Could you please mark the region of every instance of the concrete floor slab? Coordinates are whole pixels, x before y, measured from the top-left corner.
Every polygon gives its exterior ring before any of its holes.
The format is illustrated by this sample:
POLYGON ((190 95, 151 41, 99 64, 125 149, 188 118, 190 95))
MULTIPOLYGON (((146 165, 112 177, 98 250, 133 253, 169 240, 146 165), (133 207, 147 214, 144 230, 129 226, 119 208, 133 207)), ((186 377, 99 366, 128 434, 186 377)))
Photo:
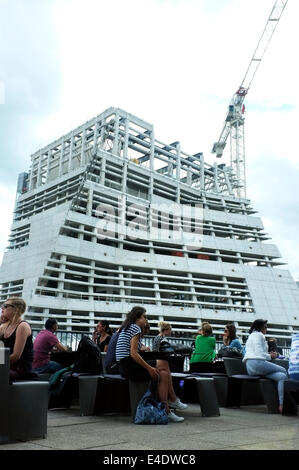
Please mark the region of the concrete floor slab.
POLYGON ((48 430, 47 437, 43 439, 0 445, 0 450, 95 450, 99 451, 162 450, 198 450, 299 450, 299 417, 291 417, 268 414, 265 405, 245 407, 240 409, 226 408, 220 408, 220 417, 202 417, 196 404, 191 404, 186 411, 179 413, 186 418, 183 423, 171 423, 167 425, 153 426, 149 425, 145 426, 133 424, 131 416, 127 414, 115 414, 95 416, 80 416, 79 407, 75 405, 69 409, 50 410, 48 414, 48 430))

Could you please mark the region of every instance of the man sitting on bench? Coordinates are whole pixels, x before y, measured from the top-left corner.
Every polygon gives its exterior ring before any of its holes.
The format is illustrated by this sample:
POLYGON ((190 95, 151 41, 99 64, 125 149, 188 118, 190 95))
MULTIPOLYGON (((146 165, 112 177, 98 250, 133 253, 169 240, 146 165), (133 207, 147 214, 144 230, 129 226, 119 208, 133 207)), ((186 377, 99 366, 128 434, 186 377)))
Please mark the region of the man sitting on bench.
POLYGON ((57 331, 58 327, 57 321, 55 318, 51 318, 46 321, 45 325, 45 329, 39 332, 35 340, 33 345, 34 353, 33 368, 33 372, 38 373, 53 373, 63 368, 64 366, 55 361, 50 361, 50 355, 53 348, 63 352, 68 351, 68 348, 60 343, 57 337, 54 333, 57 331))

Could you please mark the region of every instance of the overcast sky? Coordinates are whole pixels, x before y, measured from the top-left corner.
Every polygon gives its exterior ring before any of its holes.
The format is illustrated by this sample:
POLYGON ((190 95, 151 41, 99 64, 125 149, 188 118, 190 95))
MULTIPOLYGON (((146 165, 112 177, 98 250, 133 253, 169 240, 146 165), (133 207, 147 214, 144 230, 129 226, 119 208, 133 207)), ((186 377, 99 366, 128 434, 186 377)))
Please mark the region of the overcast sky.
MULTIPOLYGON (((43 146, 111 106, 119 107, 153 124, 156 138, 165 143, 180 141, 183 151, 192 154, 203 151, 207 162, 214 163, 211 147, 220 135, 229 102, 242 81, 258 41, 274 4, 272 0, 83 0, 0 0, 0 144, 1 148, 0 203, 2 223, 0 235, 0 260, 6 245, 11 225, 18 173, 29 170, 30 155, 43 146)), ((246 136, 247 195, 263 220, 266 231, 278 247, 294 278, 299 279, 299 256, 297 247, 299 191, 299 166, 297 136, 299 119, 299 101, 298 30, 299 0, 289 0, 278 26, 245 100, 246 110, 245 132, 246 136)), ((229 162, 227 154, 222 162, 229 162)))

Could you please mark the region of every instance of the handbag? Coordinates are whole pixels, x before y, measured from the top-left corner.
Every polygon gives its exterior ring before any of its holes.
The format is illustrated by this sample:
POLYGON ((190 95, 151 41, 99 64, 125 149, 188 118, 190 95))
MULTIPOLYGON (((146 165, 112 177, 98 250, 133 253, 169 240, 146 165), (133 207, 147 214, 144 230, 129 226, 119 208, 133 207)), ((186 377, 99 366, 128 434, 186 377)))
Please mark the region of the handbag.
POLYGON ((159 351, 171 354, 186 355, 191 355, 192 351, 192 348, 188 346, 181 344, 176 345, 170 344, 167 340, 163 340, 160 344, 159 351))
POLYGON ((237 348, 233 347, 226 346, 222 346, 219 350, 217 354, 218 359, 219 358, 226 357, 230 357, 243 358, 243 356, 242 354, 237 348))
POLYGON ((134 419, 134 424, 168 424, 168 416, 166 412, 166 408, 164 403, 157 401, 154 396, 151 385, 141 399, 137 407, 136 412, 134 419))

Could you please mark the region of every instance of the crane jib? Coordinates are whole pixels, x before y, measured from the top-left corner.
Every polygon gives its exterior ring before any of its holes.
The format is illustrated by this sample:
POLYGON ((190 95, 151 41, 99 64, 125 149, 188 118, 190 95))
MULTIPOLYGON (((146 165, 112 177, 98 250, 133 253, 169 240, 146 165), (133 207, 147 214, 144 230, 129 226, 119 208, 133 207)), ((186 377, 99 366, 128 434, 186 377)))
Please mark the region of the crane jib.
POLYGON ((276 0, 270 14, 265 27, 261 36, 242 82, 238 90, 233 96, 230 103, 222 131, 218 140, 213 146, 212 153, 216 153, 216 158, 221 158, 229 135, 230 137, 230 165, 233 173, 238 180, 238 184, 236 190, 237 197, 246 197, 245 156, 244 121, 244 107, 243 102, 261 62, 271 39, 283 12, 288 0, 276 0))

